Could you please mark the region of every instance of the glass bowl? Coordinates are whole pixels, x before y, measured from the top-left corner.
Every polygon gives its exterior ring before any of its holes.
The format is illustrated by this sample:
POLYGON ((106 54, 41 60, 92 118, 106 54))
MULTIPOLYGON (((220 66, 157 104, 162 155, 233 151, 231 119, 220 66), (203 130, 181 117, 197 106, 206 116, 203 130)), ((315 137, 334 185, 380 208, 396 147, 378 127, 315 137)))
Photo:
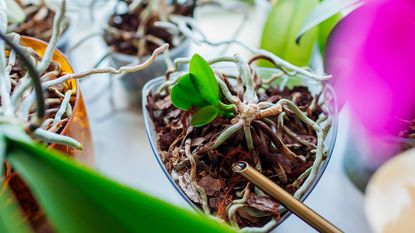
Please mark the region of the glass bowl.
MULTIPOLYGON (((147 136, 155 158, 161 169, 175 189, 180 197, 184 199, 195 211, 202 213, 198 207, 188 198, 171 176, 165 167, 160 156, 157 145, 157 134, 154 128, 154 125, 147 109, 147 97, 150 92, 155 92, 164 81, 164 77, 158 77, 158 78, 151 80, 144 86, 142 94, 142 104, 143 114, 147 136)), ((324 143, 327 157, 322 163, 319 169, 316 177, 305 193, 301 196, 300 201, 304 202, 308 195, 310 194, 321 178, 330 160, 335 146, 338 124, 337 110, 335 98, 327 102, 329 102, 328 110, 332 116, 332 125, 330 130, 327 135, 324 143)), ((290 77, 285 79, 287 87, 300 85, 307 86, 312 94, 315 94, 322 83, 309 79, 297 77, 294 78, 290 77)), ((275 73, 276 69, 256 67, 256 71, 261 77, 266 79, 275 73)), ((227 74, 237 74, 238 71, 233 67, 212 66, 227 74)), ((281 215, 280 221, 271 228, 274 229, 290 216, 291 212, 286 212, 281 215)), ((177 74, 176 77, 180 75, 181 74, 177 74)), ((325 99, 328 96, 324 96, 325 99)))

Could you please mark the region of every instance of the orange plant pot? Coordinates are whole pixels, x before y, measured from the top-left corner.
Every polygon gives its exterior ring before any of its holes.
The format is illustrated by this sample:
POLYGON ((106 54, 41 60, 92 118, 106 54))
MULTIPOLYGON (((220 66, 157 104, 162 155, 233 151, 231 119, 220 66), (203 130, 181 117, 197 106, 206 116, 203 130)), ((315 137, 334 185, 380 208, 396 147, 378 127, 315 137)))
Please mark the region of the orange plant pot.
MULTIPOLYGON (((75 91, 75 102, 73 108, 73 113, 61 133, 63 135, 71 137, 80 142, 83 146, 83 150, 78 150, 62 145, 52 144, 49 148, 58 150, 66 154, 87 165, 92 165, 94 161, 94 157, 91 134, 85 106, 81 91, 76 80, 69 80, 65 83, 75 91)), ((47 47, 47 43, 31 37, 22 36, 21 39, 20 44, 24 46, 33 48, 42 57, 47 47)), ((63 72, 68 73, 73 73, 73 69, 70 65, 68 60, 59 50, 55 50, 52 60, 58 62, 61 66, 63 72)))
MULTIPOLYGON (((50 149, 55 149, 79 161, 88 166, 92 166, 94 161, 94 155, 91 134, 86 110, 82 94, 77 81, 75 80, 68 80, 65 84, 75 92, 75 100, 71 116, 66 124, 60 134, 71 137, 80 142, 83 146, 83 150, 77 150, 68 146, 53 144, 48 147, 50 149)), ((18 175, 12 175, 12 177, 9 184, 25 214, 31 224, 36 232, 53 232, 46 219, 27 186, 23 182, 18 175)), ((22 36, 20 42, 21 45, 31 48, 42 57, 47 47, 47 43, 31 37, 22 36)), ((55 49, 52 60, 59 63, 61 66, 62 72, 69 73, 73 73, 73 70, 69 63, 67 58, 58 50, 55 49)))

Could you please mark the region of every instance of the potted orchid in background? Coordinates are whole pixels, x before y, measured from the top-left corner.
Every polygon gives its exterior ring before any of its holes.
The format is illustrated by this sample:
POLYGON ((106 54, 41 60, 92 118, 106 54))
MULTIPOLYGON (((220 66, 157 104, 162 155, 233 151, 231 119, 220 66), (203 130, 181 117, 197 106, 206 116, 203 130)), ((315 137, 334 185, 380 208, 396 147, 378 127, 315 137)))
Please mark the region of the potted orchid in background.
MULTIPOLYGON (((8 32, 14 32, 23 35, 36 38, 47 42, 51 40, 53 29, 53 20, 58 7, 56 1, 46 0, 40 0, 36 1, 30 0, 9 0, 5 1, 8 8, 8 15, 10 19, 8 22, 7 28, 8 32)), ((69 17, 65 16, 63 20, 61 29, 62 33, 56 48, 62 51, 66 50, 69 44, 70 27, 71 21, 69 17)))
MULTIPOLYGON (((195 0, 177 1, 156 0, 134 1, 127 0, 123 1, 115 1, 115 5, 107 18, 104 27, 98 32, 87 35, 74 44, 71 51, 87 40, 98 35, 101 36, 105 44, 106 50, 105 54, 98 60, 96 66, 98 66, 108 58, 113 66, 119 67, 147 59, 154 49, 167 42, 170 47, 168 54, 169 58, 173 59, 186 56, 190 47, 193 34, 197 34, 199 30, 196 19, 194 18, 195 10, 202 7, 211 5, 225 9, 225 10, 246 13, 245 7, 246 3, 239 1, 229 1, 234 3, 231 8, 226 3, 215 1, 199 1, 195 0)), ((132 106, 137 106, 141 101, 141 89, 147 81, 162 74, 170 64, 166 63, 166 59, 160 57, 155 62, 153 66, 143 71, 124 75, 121 80, 128 97, 128 99, 132 106)))
MULTIPOLYGON (((163 0, 147 0, 143 1, 118 1, 104 29, 103 39, 108 47, 108 53, 113 64, 117 67, 127 65, 138 60, 139 61, 147 58, 156 48, 165 43, 170 44, 170 49, 169 56, 173 59, 180 57, 186 56, 190 45, 189 40, 186 36, 175 29, 175 25, 179 22, 190 22, 194 23, 192 18, 196 7, 197 0, 177 1, 170 2, 163 0)), ((144 71, 126 75, 122 79, 123 85, 128 94, 130 102, 134 105, 141 103, 141 90, 145 83, 152 78, 161 75, 166 68, 165 63, 163 59, 158 59, 155 65, 144 71)), ((186 23, 183 27, 188 27, 186 23)))

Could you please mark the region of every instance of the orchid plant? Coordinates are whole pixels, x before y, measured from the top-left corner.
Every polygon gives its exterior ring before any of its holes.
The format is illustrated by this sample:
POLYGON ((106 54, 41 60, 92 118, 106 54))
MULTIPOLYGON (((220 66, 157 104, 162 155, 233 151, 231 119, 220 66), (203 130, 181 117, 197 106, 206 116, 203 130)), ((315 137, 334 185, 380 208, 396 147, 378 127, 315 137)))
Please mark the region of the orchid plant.
MULTIPOLYGON (((281 183, 288 183, 289 166, 285 167, 284 162, 269 161, 272 153, 279 152, 287 163, 299 166, 313 160, 312 164, 293 182, 295 189, 294 197, 300 198, 313 182, 325 156, 324 141, 331 126, 332 117, 327 107, 323 107, 323 113, 318 113, 322 105, 322 92, 330 96, 330 88, 324 84, 332 76, 316 74, 307 68, 301 68, 291 64, 266 50, 252 48, 236 40, 213 43, 204 36, 197 35, 192 38, 206 44, 217 45, 236 43, 254 53, 253 58, 247 61, 237 54, 232 57, 227 56, 206 60, 196 53, 190 58, 177 58, 166 74, 164 82, 158 87, 157 91, 149 95, 147 106, 156 128, 160 156, 171 175, 190 199, 201 207, 206 214, 213 214, 227 221, 234 227, 239 227, 237 213, 243 209, 249 207, 249 197, 256 194, 248 183, 246 187, 235 195, 241 199, 235 199, 224 207, 212 207, 209 195, 211 187, 202 185, 204 179, 220 183, 217 173, 231 168, 229 167, 220 167, 219 171, 204 170, 203 166, 212 166, 220 160, 222 153, 225 158, 237 159, 237 155, 227 156, 225 151, 242 150, 241 154, 248 153, 248 158, 260 172, 263 168, 264 160, 274 165, 281 183), (287 98, 264 100, 265 93, 276 86, 282 90, 298 77, 312 80, 323 87, 307 106, 299 106, 298 97, 291 99, 287 98), (269 78, 261 79, 252 63, 262 59, 269 61, 276 67, 269 78), (284 134, 290 135, 302 145, 312 150, 313 156, 299 154, 284 141, 284 134), (299 128, 310 128, 316 137, 315 144, 303 139, 295 131, 299 128), (235 64, 237 75, 229 75, 213 65, 224 62, 235 64), (189 64, 188 72, 177 72, 180 64, 189 64), (173 135, 179 135, 173 140, 169 140, 173 135), (238 147, 232 144, 236 139, 238 147), (169 107, 170 100, 174 107, 169 107)), ((266 232, 273 228, 278 220, 273 219, 261 228, 243 228, 248 232, 253 231, 266 232)), ((264 208, 255 213, 247 211, 246 214, 254 218, 270 216, 269 209, 264 208)))

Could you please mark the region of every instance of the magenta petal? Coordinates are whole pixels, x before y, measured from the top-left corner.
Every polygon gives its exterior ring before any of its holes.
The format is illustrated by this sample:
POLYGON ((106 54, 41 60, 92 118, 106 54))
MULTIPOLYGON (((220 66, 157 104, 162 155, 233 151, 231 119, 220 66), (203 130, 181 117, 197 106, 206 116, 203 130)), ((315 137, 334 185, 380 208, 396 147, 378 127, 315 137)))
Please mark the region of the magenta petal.
POLYGON ((326 56, 328 72, 334 75, 333 83, 342 103, 347 99, 352 111, 369 130, 378 131, 386 129, 396 131, 397 126, 391 123, 394 117, 406 119, 415 118, 415 0, 385 0, 383 1, 371 1, 347 16, 335 29, 329 43, 326 56))

